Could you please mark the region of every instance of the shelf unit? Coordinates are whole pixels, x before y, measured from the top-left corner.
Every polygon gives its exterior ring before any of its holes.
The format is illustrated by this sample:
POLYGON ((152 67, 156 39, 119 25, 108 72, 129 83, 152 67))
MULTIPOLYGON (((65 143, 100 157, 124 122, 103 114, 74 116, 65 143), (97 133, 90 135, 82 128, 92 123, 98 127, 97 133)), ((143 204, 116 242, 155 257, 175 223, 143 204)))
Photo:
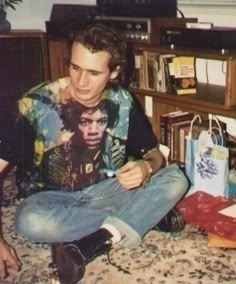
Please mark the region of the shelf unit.
MULTIPOLYGON (((171 54, 188 56, 192 56, 196 58, 218 60, 226 63, 226 80, 224 86, 220 86, 211 84, 203 83, 197 83, 197 94, 191 95, 168 96, 168 100, 170 100, 177 104, 178 100, 181 103, 193 104, 192 103, 204 108, 213 107, 214 109, 222 111, 236 108, 236 50, 231 51, 227 51, 222 54, 222 51, 214 50, 210 50, 175 48, 170 48, 161 46, 157 47, 135 46, 135 50, 144 51, 156 52, 159 54, 171 54)), ((155 92, 147 92, 148 95, 157 96, 161 98, 161 95, 169 95, 153 91, 155 92)), ((145 89, 140 91, 143 93, 150 90, 145 89)))
MULTIPOLYGON (((178 95, 172 93, 162 92, 150 89, 143 89, 130 87, 130 91, 135 95, 141 98, 143 96, 152 98, 152 115, 151 119, 155 133, 159 138, 160 130, 159 126, 160 124, 160 115, 173 111, 178 110, 192 111, 192 112, 201 114, 205 119, 209 113, 234 118, 236 118, 236 50, 217 50, 209 49, 187 48, 164 46, 140 45, 133 45, 132 48, 134 52, 141 52, 145 51, 150 52, 154 52, 160 55, 163 54, 173 54, 177 56, 192 56, 196 58, 204 59, 208 60, 208 59, 220 61, 225 64, 225 84, 222 86, 214 84, 204 83, 197 82, 197 90, 196 94, 178 95)), ((145 108, 145 101, 141 100, 144 106, 145 108)))

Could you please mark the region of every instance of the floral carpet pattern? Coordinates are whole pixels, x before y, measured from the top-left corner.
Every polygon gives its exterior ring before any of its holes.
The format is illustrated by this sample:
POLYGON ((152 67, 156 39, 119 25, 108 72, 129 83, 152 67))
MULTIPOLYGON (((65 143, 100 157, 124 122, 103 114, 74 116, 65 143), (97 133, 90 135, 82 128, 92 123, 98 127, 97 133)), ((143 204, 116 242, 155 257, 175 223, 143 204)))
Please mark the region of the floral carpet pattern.
MULTIPOLYGON (((145 237, 142 243, 137 249, 131 250, 118 247, 114 247, 108 255, 104 255, 99 257, 87 265, 84 277, 79 284, 121 284, 125 283, 134 284, 205 284, 228 283, 236 284, 236 249, 225 249, 208 247, 207 242, 207 236, 198 227, 191 225, 187 225, 183 231, 178 233, 165 233, 154 231, 150 231, 145 237)), ((2 206, 2 210, 4 233, 6 240, 15 247, 20 258, 23 264, 21 271, 15 272, 10 270, 10 275, 4 280, 0 281, 3 284, 55 284, 60 283, 54 279, 55 269, 51 264, 50 249, 49 245, 34 244, 24 240, 16 234, 14 226, 14 213, 17 205, 16 194, 14 183, 14 172, 10 172, 4 183, 4 192, 2 206)))

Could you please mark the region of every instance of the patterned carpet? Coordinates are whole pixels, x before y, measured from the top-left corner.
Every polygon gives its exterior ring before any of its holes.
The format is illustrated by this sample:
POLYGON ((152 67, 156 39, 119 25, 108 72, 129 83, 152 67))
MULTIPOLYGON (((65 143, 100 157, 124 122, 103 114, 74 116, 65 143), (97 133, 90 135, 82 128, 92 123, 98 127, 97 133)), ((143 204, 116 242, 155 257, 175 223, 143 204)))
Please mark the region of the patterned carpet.
MULTIPOLYGON (((118 247, 113 248, 109 255, 103 255, 87 265, 85 275, 79 284, 121 284, 125 283, 134 284, 205 284, 228 283, 236 284, 236 249, 228 249, 210 248, 207 244, 207 237, 198 227, 191 225, 187 225, 183 232, 173 234, 150 231, 145 237, 141 246, 134 250, 130 250, 118 247)), ((11 271, 7 279, 0 281, 1 284, 39 284, 55 284, 60 283, 53 279, 53 267, 51 267, 50 250, 48 245, 33 244, 24 240, 17 235, 14 229, 14 214, 17 204, 15 197, 14 174, 10 173, 4 183, 4 196, 2 212, 3 216, 3 225, 6 240, 15 247, 23 264, 21 271, 17 272, 11 271)))

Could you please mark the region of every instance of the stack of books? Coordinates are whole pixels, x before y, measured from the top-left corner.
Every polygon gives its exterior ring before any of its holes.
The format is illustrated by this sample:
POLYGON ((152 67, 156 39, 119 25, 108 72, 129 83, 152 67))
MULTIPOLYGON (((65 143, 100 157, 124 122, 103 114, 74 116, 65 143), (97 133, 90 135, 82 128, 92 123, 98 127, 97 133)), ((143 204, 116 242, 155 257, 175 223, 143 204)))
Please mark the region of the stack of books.
POLYGON ((191 122, 194 116, 194 113, 190 112, 176 111, 175 112, 171 112, 160 116, 160 143, 165 145, 169 147, 170 151, 169 158, 172 161, 177 161, 185 163, 184 162, 184 154, 185 134, 188 132, 185 130, 180 136, 180 130, 184 129, 189 129, 190 127, 191 122))
POLYGON ((191 56, 178 56, 174 54, 159 54, 158 52, 150 51, 145 51, 139 50, 134 53, 134 58, 135 66, 132 86, 143 89, 153 90, 174 95, 179 95, 196 94, 197 90, 197 83, 195 63, 195 57, 191 56))

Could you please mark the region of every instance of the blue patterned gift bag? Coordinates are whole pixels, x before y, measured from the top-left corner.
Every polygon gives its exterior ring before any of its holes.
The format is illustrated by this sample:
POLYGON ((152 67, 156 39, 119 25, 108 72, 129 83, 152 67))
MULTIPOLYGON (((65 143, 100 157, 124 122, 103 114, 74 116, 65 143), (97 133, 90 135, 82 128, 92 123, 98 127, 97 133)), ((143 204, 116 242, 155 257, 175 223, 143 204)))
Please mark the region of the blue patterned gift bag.
POLYGON ((198 149, 198 138, 193 138, 193 134, 192 136, 193 130, 193 126, 196 120, 199 120, 200 124, 202 120, 200 116, 198 115, 196 115, 191 122, 190 127, 189 133, 188 134, 185 138, 185 172, 187 176, 191 183, 192 185, 194 182, 194 173, 195 157, 195 153, 197 153, 198 149))
POLYGON ((215 144, 212 138, 212 134, 207 131, 202 131, 199 137, 198 150, 195 154, 194 169, 194 191, 203 191, 214 196, 226 196, 227 194, 228 179, 229 173, 229 163, 228 165, 229 151, 225 146, 215 144))

